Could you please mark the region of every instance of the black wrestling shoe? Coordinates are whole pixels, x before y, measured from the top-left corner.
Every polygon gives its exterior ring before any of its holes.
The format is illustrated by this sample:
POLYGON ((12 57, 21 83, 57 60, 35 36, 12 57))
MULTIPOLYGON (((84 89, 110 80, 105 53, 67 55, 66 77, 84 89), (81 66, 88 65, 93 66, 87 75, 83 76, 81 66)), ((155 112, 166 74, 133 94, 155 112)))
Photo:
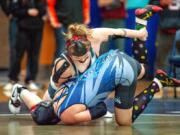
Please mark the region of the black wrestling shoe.
POLYGON ((147 20, 154 14, 163 10, 161 7, 154 5, 148 5, 147 7, 143 8, 136 9, 135 13, 136 17, 138 17, 140 19, 147 20))
POLYGON ((176 87, 180 86, 180 81, 174 78, 169 77, 166 72, 165 72, 162 70, 157 70, 156 73, 155 79, 156 78, 159 80, 163 87, 176 87))

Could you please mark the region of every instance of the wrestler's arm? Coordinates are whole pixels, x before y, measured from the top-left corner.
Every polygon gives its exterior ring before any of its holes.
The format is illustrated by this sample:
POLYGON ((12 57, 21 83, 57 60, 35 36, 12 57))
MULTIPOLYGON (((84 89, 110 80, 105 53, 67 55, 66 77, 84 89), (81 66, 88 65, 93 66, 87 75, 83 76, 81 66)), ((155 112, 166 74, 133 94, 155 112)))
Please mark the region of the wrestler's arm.
POLYGON ((115 29, 113 28, 94 28, 96 29, 92 29, 92 36, 97 43, 97 41, 101 42, 108 41, 110 35, 111 36, 117 36, 124 37, 133 38, 137 38, 141 40, 146 40, 146 39, 148 35, 146 28, 145 28, 138 30, 134 30, 122 28, 115 29))
POLYGON ((57 60, 55 60, 53 69, 52 70, 49 84, 48 89, 44 94, 43 96, 43 100, 52 100, 52 96, 49 96, 52 94, 49 94, 53 91, 55 91, 59 89, 63 83, 67 81, 69 76, 72 76, 73 74, 73 73, 70 66, 65 69, 65 71, 59 76, 58 77, 55 81, 53 78, 53 77, 56 71, 62 67, 65 61, 66 60, 61 60, 57 62, 57 60))
POLYGON ((89 39, 91 43, 91 45, 97 56, 99 56, 100 49, 100 45, 101 46, 103 42, 107 42, 108 41, 110 37, 115 38, 125 37, 132 38, 137 38, 141 40, 145 41, 148 35, 146 28, 145 28, 138 30, 133 30, 121 28, 116 29, 110 28, 94 28, 96 29, 92 29, 91 36, 90 35, 89 39))
POLYGON ((81 122, 86 122, 97 119, 102 117, 106 114, 107 110, 106 104, 102 101, 103 102, 100 102, 94 106, 92 107, 87 108, 86 110, 75 114, 75 117, 78 123, 81 122))
POLYGON ((101 117, 105 115, 107 110, 106 106, 104 102, 101 102, 96 105, 92 107, 90 107, 88 108, 80 104, 76 104, 68 108, 64 111, 63 112, 60 117, 63 123, 64 122, 66 124, 77 124, 83 122, 88 122, 92 120, 94 120, 101 117))

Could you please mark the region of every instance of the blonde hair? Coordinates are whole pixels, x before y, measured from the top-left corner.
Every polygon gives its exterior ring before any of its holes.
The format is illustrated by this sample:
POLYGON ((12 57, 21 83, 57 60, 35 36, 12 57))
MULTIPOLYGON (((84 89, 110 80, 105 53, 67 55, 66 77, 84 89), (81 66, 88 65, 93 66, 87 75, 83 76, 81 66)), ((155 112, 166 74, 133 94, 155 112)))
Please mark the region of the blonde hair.
POLYGON ((91 32, 92 34, 90 27, 89 29, 86 25, 82 24, 74 23, 76 24, 73 24, 69 25, 68 30, 68 32, 64 34, 66 39, 66 40, 70 40, 73 36, 83 36, 81 37, 85 36, 83 37, 91 36, 91 32))

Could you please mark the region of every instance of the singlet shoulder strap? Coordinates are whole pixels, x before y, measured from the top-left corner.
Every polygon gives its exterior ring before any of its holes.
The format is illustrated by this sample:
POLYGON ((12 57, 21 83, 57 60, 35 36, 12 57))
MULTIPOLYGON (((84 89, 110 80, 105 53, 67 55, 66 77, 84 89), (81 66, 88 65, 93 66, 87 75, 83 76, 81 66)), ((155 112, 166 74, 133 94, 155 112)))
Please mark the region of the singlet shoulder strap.
POLYGON ((57 70, 57 65, 59 62, 60 61, 64 59, 61 55, 58 59, 57 58, 54 64, 54 72, 58 71, 57 70))
POLYGON ((75 76, 78 75, 79 75, 78 69, 76 67, 73 61, 69 55, 68 55, 66 51, 65 53, 63 53, 64 58, 70 63, 71 63, 72 66, 75 72, 75 76))
POLYGON ((54 69, 54 73, 52 77, 52 80, 56 83, 58 83, 58 81, 60 78, 67 79, 71 78, 73 76, 70 76, 66 78, 61 77, 61 75, 66 71, 64 70, 68 70, 66 69, 70 66, 70 62, 69 64, 67 60, 65 60, 65 61, 59 69, 57 69, 57 65, 59 62, 60 61, 64 59, 63 57, 59 57, 55 62, 54 69))

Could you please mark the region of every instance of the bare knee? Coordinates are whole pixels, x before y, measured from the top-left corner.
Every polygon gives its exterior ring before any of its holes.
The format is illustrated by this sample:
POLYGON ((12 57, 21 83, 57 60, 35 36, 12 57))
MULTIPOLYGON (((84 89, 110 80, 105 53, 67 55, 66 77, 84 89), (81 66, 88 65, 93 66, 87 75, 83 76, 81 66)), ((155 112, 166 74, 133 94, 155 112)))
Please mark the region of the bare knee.
POLYGON ((131 126, 132 124, 132 108, 128 109, 125 109, 115 108, 115 115, 116 123, 120 126, 131 126))

